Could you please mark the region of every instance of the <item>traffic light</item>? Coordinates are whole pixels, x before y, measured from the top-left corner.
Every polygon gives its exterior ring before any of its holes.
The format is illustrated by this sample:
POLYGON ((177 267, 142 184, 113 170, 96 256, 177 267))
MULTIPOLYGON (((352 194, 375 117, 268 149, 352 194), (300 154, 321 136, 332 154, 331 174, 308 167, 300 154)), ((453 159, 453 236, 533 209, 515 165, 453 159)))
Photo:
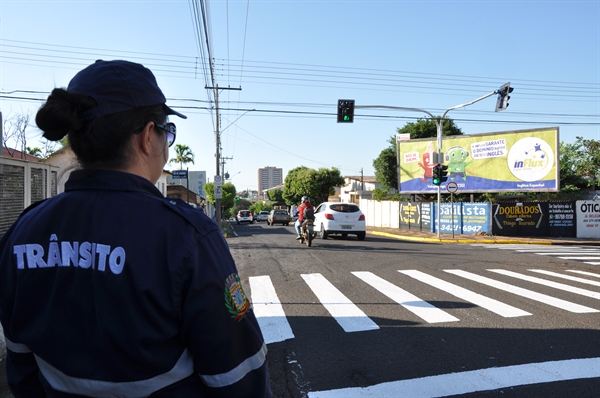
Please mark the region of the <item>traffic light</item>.
POLYGON ((440 169, 440 165, 438 164, 434 164, 432 170, 432 181, 434 185, 438 185, 438 187, 441 183, 440 169))
POLYGON ((433 184, 439 186, 440 184, 448 180, 447 173, 448 166, 441 164, 434 164, 432 171, 432 180, 433 184))
POLYGON ((338 100, 337 123, 353 123, 354 113, 355 100, 338 100))
POLYGON ((509 104, 508 101, 511 97, 507 94, 511 93, 514 89, 510 86, 510 82, 508 82, 501 86, 499 90, 497 90, 498 96, 498 97, 495 110, 497 112, 503 110, 507 108, 509 104))
POLYGON ((439 164, 438 166, 439 170, 439 174, 440 182, 442 183, 446 181, 447 181, 448 177, 447 176, 448 172, 447 171, 448 167, 447 165, 439 164))
POLYGON ((238 201, 242 198, 239 197, 235 197, 235 201, 238 201))

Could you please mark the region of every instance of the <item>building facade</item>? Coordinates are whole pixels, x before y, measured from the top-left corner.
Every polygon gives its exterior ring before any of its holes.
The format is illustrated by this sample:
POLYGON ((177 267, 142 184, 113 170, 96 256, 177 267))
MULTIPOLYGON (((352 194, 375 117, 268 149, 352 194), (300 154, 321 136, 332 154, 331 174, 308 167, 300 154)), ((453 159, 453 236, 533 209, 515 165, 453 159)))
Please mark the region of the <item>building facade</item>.
POLYGON ((167 179, 167 183, 175 185, 181 185, 187 188, 189 183, 189 190, 202 197, 202 198, 206 198, 206 194, 204 189, 206 182, 206 171, 195 171, 189 170, 188 173, 189 182, 184 179, 177 179, 170 176, 167 179))
POLYGON ((258 194, 263 196, 263 191, 276 186, 283 184, 283 172, 281 168, 267 166, 267 167, 258 169, 258 194))

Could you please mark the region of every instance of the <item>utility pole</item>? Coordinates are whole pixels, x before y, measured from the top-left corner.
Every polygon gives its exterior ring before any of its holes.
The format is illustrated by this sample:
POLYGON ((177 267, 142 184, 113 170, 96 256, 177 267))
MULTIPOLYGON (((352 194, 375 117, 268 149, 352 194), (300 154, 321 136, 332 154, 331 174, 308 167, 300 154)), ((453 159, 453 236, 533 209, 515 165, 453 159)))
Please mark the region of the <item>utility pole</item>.
MULTIPOLYGON (((221 176, 219 164, 220 164, 220 143, 219 120, 219 103, 218 99, 219 93, 219 87, 216 83, 215 87, 211 87, 205 86, 205 89, 215 89, 215 98, 216 120, 216 151, 215 155, 216 161, 216 176, 221 176)), ((221 198, 215 200, 215 220, 218 226, 221 227, 221 198)), ((241 90, 241 88, 232 88, 229 87, 225 88, 221 88, 221 90, 241 90)))

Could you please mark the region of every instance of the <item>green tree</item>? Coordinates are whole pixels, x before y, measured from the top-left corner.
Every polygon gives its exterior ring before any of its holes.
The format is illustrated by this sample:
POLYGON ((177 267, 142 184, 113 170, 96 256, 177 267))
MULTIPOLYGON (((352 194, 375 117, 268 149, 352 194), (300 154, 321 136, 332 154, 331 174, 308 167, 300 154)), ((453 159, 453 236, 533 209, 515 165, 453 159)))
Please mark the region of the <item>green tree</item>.
POLYGON ((42 152, 40 148, 38 147, 30 148, 32 147, 26 147, 26 153, 28 153, 30 155, 37 157, 42 157, 42 152))
POLYGON ((289 171, 284 182, 283 198, 287 205, 292 205, 299 204, 302 196, 306 195, 310 197, 313 204, 317 204, 327 201, 328 197, 335 193, 334 187, 340 187, 346 182, 337 168, 327 169, 321 167, 318 171, 304 166, 301 166, 289 171))
MULTIPOLYGON (((231 215, 236 204, 235 198, 236 196, 236 189, 232 182, 228 182, 222 185, 222 193, 221 206, 224 211, 224 216, 231 216, 231 215)), ((206 200, 210 203, 214 205, 216 204, 216 199, 214 196, 214 189, 215 187, 214 182, 207 182, 205 185, 206 200)))
POLYGON ((269 200, 273 202, 278 202, 283 203, 285 202, 283 196, 283 190, 279 189, 273 189, 275 190, 271 190, 267 191, 267 195, 269 200))
POLYGON ((254 213, 252 214, 257 214, 261 212, 262 211, 269 211, 274 207, 270 204, 267 204, 261 201, 258 201, 249 207, 249 209, 254 213))
MULTIPOLYGON (((381 184, 383 190, 388 191, 392 189, 397 191, 398 187, 397 152, 396 141, 396 136, 391 136, 388 141, 389 146, 381 151, 379 155, 373 162, 376 180, 381 184)), ((429 138, 433 138, 437 137, 437 127, 435 121, 431 119, 419 119, 415 122, 410 122, 401 128, 397 128, 397 134, 410 134, 410 139, 429 138)), ((448 136, 463 135, 462 130, 455 125, 453 119, 447 118, 443 120, 442 129, 443 136, 448 136)), ((437 117, 438 121, 441 118, 437 117)))
POLYGON ((394 141, 394 145, 383 150, 380 154, 373 162, 376 180, 380 183, 383 190, 387 192, 391 189, 398 189, 398 182, 397 161, 395 143, 394 141))
MULTIPOLYGON (((410 134, 410 139, 428 138, 437 137, 437 129, 436 122, 431 119, 419 119, 415 122, 409 122, 403 127, 397 129, 397 134, 410 134)), ((463 135, 462 130, 455 125, 453 119, 449 118, 445 118, 442 124, 442 136, 450 136, 463 135)), ((395 137, 392 137, 394 145, 395 147, 395 137)), ((437 120, 439 121, 441 117, 438 115, 437 120)))
POLYGON ((179 163, 180 167, 180 170, 182 170, 183 165, 190 163, 194 164, 194 154, 191 149, 187 145, 183 144, 176 144, 175 149, 176 157, 169 160, 169 164, 175 163, 179 163))
POLYGON ((588 182, 582 177, 582 167, 581 160, 578 153, 579 151, 579 145, 576 143, 568 144, 561 141, 559 145, 560 180, 561 192, 575 192, 586 187, 588 182))

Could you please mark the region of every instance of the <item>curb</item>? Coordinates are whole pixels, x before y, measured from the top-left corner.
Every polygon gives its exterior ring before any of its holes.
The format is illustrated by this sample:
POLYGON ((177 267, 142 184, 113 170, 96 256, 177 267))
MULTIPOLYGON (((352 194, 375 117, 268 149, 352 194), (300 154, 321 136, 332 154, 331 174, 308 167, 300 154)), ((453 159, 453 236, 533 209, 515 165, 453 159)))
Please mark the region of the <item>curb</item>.
POLYGON ((501 240, 503 241, 488 239, 448 239, 406 236, 377 231, 368 231, 370 234, 393 238, 401 240, 425 242, 442 243, 450 243, 471 244, 475 243, 486 244, 530 244, 549 245, 553 245, 553 242, 543 241, 510 240, 501 240))

